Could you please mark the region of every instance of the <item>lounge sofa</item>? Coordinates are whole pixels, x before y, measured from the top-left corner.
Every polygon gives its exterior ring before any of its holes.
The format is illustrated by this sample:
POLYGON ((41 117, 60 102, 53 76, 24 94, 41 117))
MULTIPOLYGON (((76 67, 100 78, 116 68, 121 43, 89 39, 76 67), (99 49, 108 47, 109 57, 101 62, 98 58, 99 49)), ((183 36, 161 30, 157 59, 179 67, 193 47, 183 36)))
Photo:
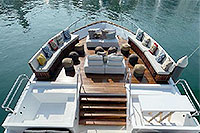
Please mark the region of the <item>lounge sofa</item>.
POLYGON ((86 38, 86 44, 88 48, 94 48, 98 46, 101 46, 105 48, 108 48, 112 46, 119 47, 118 42, 118 38, 117 38, 115 29, 102 29, 99 28, 95 29, 89 29, 88 32, 89 33, 87 37, 86 38))
POLYGON ((126 70, 125 59, 124 61, 123 56, 112 55, 104 56, 104 57, 101 55, 88 55, 85 60, 84 67, 85 73, 102 74, 124 74, 126 70))
POLYGON ((131 47, 141 58, 144 62, 151 73, 155 80, 155 81, 160 82, 164 82, 168 81, 171 76, 172 73, 175 67, 175 62, 161 46, 152 38, 146 33, 144 31, 143 40, 145 37, 150 39, 150 41, 147 46, 144 46, 142 43, 142 41, 140 41, 137 39, 136 38, 138 33, 140 29, 138 29, 135 36, 133 33, 132 35, 128 37, 128 42, 131 46, 131 47), (169 68, 166 72, 162 67, 162 64, 168 59, 170 59, 173 63, 169 68), (160 54, 161 52, 165 53, 166 57, 163 59, 161 63, 158 63, 156 59, 160 54), (155 43, 158 44, 157 47, 158 45, 157 49, 153 55, 150 51, 149 52, 151 46, 155 43))
MULTIPOLYGON (((30 59, 28 63, 33 72, 36 76, 38 80, 52 80, 52 77, 56 75, 59 71, 58 70, 59 65, 61 65, 61 62, 64 57, 70 52, 70 50, 74 48, 75 44, 79 42, 79 36, 77 35, 71 35, 71 39, 66 41, 66 39, 62 45, 58 45, 58 49, 54 52, 53 51, 53 55, 49 58, 45 58, 47 59, 45 64, 43 66, 38 63, 37 57, 42 53, 44 56, 45 54, 42 49, 43 48, 48 45, 48 42, 53 39, 55 39, 55 37, 54 37, 49 40, 38 50, 36 54, 35 53, 31 59, 30 59)), ((60 32, 58 35, 61 34, 60 32)))

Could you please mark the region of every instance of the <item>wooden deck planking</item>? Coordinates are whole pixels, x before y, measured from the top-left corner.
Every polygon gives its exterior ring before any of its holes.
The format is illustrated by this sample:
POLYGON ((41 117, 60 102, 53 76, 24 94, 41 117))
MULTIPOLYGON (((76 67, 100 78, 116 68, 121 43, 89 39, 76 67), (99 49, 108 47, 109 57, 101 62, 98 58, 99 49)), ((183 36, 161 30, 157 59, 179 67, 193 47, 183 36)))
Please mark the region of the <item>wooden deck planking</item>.
MULTIPOLYGON (((126 94, 126 91, 124 87, 123 88, 124 83, 123 78, 124 80, 124 75, 106 74, 85 74, 84 69, 84 64, 85 58, 88 55, 95 54, 94 50, 88 50, 86 44, 86 38, 83 39, 78 42, 83 43, 84 43, 84 47, 86 55, 85 57, 80 57, 79 60, 80 60, 80 64, 74 67, 77 69, 79 67, 80 67, 83 80, 83 83, 84 89, 81 89, 81 93, 99 93, 118 94, 126 94)), ((156 83, 152 76, 151 75, 148 69, 146 69, 144 76, 142 79, 138 79, 133 76, 132 79, 132 83, 143 83, 154 84, 156 83)), ((127 43, 127 41, 119 37, 118 36, 119 41, 119 45, 122 45, 123 43, 127 43)), ((140 64, 144 64, 144 63, 139 57, 138 63, 140 64)), ((132 73, 133 68, 128 62, 128 66, 131 70, 132 73)), ((135 52, 132 50, 131 49, 130 54, 132 54, 135 52)), ((124 57, 127 62, 128 58, 124 57)))

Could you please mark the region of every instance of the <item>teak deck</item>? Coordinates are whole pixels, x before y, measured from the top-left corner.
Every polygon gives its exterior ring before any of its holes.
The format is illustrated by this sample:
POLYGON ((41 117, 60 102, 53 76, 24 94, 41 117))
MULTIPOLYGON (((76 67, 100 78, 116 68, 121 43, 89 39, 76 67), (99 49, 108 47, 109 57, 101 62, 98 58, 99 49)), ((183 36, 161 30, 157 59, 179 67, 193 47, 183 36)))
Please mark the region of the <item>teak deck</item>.
MULTIPOLYGON (((80 67, 83 80, 83 88, 81 89, 81 93, 97 93, 116 94, 126 94, 126 91, 123 85, 124 85, 124 75, 112 74, 86 74, 84 71, 84 62, 87 55, 89 55, 94 54, 94 50, 88 50, 86 46, 86 38, 83 39, 78 42, 80 43, 84 43, 85 48, 84 46, 86 56, 85 57, 81 57, 79 58, 80 62, 80 64, 76 66, 75 67, 75 68, 80 67)), ((133 76, 132 79, 132 83, 143 83, 154 84, 156 83, 152 76, 151 75, 148 69, 146 69, 145 72, 144 76, 142 79, 138 79, 133 76)), ((118 37, 119 41, 119 45, 123 45, 121 44, 126 43, 128 42, 120 37, 118 37)), ((140 64, 144 64, 142 60, 139 57, 138 63, 140 64)), ((131 69, 131 73, 133 69, 133 66, 128 63, 128 67, 131 69)), ((130 54, 132 54, 135 52, 132 50, 131 49, 130 54)), ((128 58, 124 56, 124 57, 127 62, 128 58)))

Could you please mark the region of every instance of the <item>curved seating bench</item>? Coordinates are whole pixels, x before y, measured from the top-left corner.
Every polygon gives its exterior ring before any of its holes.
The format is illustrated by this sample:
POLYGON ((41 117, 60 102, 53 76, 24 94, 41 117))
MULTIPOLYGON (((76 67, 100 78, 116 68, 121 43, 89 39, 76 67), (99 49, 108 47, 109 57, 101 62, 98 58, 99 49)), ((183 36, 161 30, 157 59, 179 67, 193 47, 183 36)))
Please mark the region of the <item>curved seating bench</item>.
MULTIPOLYGON (((48 41, 38 50, 36 54, 35 53, 31 59, 30 59, 28 63, 30 67, 35 74, 37 78, 37 80, 52 80, 53 76, 54 78, 56 74, 60 72, 59 71, 58 67, 61 65, 62 59, 67 56, 70 51, 74 48, 75 44, 77 44, 79 41, 79 36, 77 35, 71 35, 71 39, 67 41, 66 41, 61 45, 58 46, 58 51, 57 49, 49 59, 48 57, 46 62, 42 67, 38 62, 37 57, 42 53, 44 56, 45 54, 42 49, 43 48, 48 45, 48 41)), ((51 40, 55 38, 54 36, 53 38, 49 40, 51 40)))
MULTIPOLYGON (((141 43, 143 42, 136 39, 137 32, 136 35, 132 35, 128 37, 128 42, 131 46, 131 47, 140 57, 144 62, 154 78, 157 82, 164 82, 168 81, 171 76, 172 73, 175 67, 175 62, 161 46, 152 38, 146 33, 144 31, 144 35, 143 38, 145 38, 145 37, 150 39, 148 46, 145 46, 141 43), (166 60, 166 59, 170 59, 172 62, 172 64, 167 71, 163 70, 162 65, 166 60), (161 52, 162 52, 167 56, 163 59, 162 63, 158 63, 156 59, 161 52), (151 46, 154 44, 155 43, 156 43, 158 47, 154 54, 153 54, 149 51, 151 46)), ((137 31, 138 32, 139 28, 137 31)))

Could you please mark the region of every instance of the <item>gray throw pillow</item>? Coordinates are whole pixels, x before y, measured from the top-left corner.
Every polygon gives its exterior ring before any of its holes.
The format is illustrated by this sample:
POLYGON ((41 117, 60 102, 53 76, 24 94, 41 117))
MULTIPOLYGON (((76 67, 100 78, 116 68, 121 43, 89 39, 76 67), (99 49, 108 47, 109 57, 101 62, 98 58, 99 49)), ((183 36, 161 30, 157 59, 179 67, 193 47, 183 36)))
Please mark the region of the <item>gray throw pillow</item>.
POLYGON ((106 35, 106 39, 111 40, 111 39, 115 39, 116 32, 108 32, 106 35))
POLYGON ((158 63, 162 64, 163 61, 166 56, 165 52, 162 50, 156 58, 155 58, 158 63))
POLYGON ((140 41, 142 41, 144 34, 145 33, 141 30, 139 31, 138 32, 136 36, 136 39, 140 41))
POLYGON ((71 35, 69 29, 65 29, 67 30, 63 31, 64 39, 67 41, 71 39, 71 35))
POLYGON ((173 64, 173 63, 169 58, 161 65, 163 66, 161 66, 163 70, 168 71, 169 69, 173 64))
POLYGON ((100 28, 95 28, 97 29, 90 29, 88 30, 89 38, 91 39, 95 39, 95 34, 100 32, 100 28))

